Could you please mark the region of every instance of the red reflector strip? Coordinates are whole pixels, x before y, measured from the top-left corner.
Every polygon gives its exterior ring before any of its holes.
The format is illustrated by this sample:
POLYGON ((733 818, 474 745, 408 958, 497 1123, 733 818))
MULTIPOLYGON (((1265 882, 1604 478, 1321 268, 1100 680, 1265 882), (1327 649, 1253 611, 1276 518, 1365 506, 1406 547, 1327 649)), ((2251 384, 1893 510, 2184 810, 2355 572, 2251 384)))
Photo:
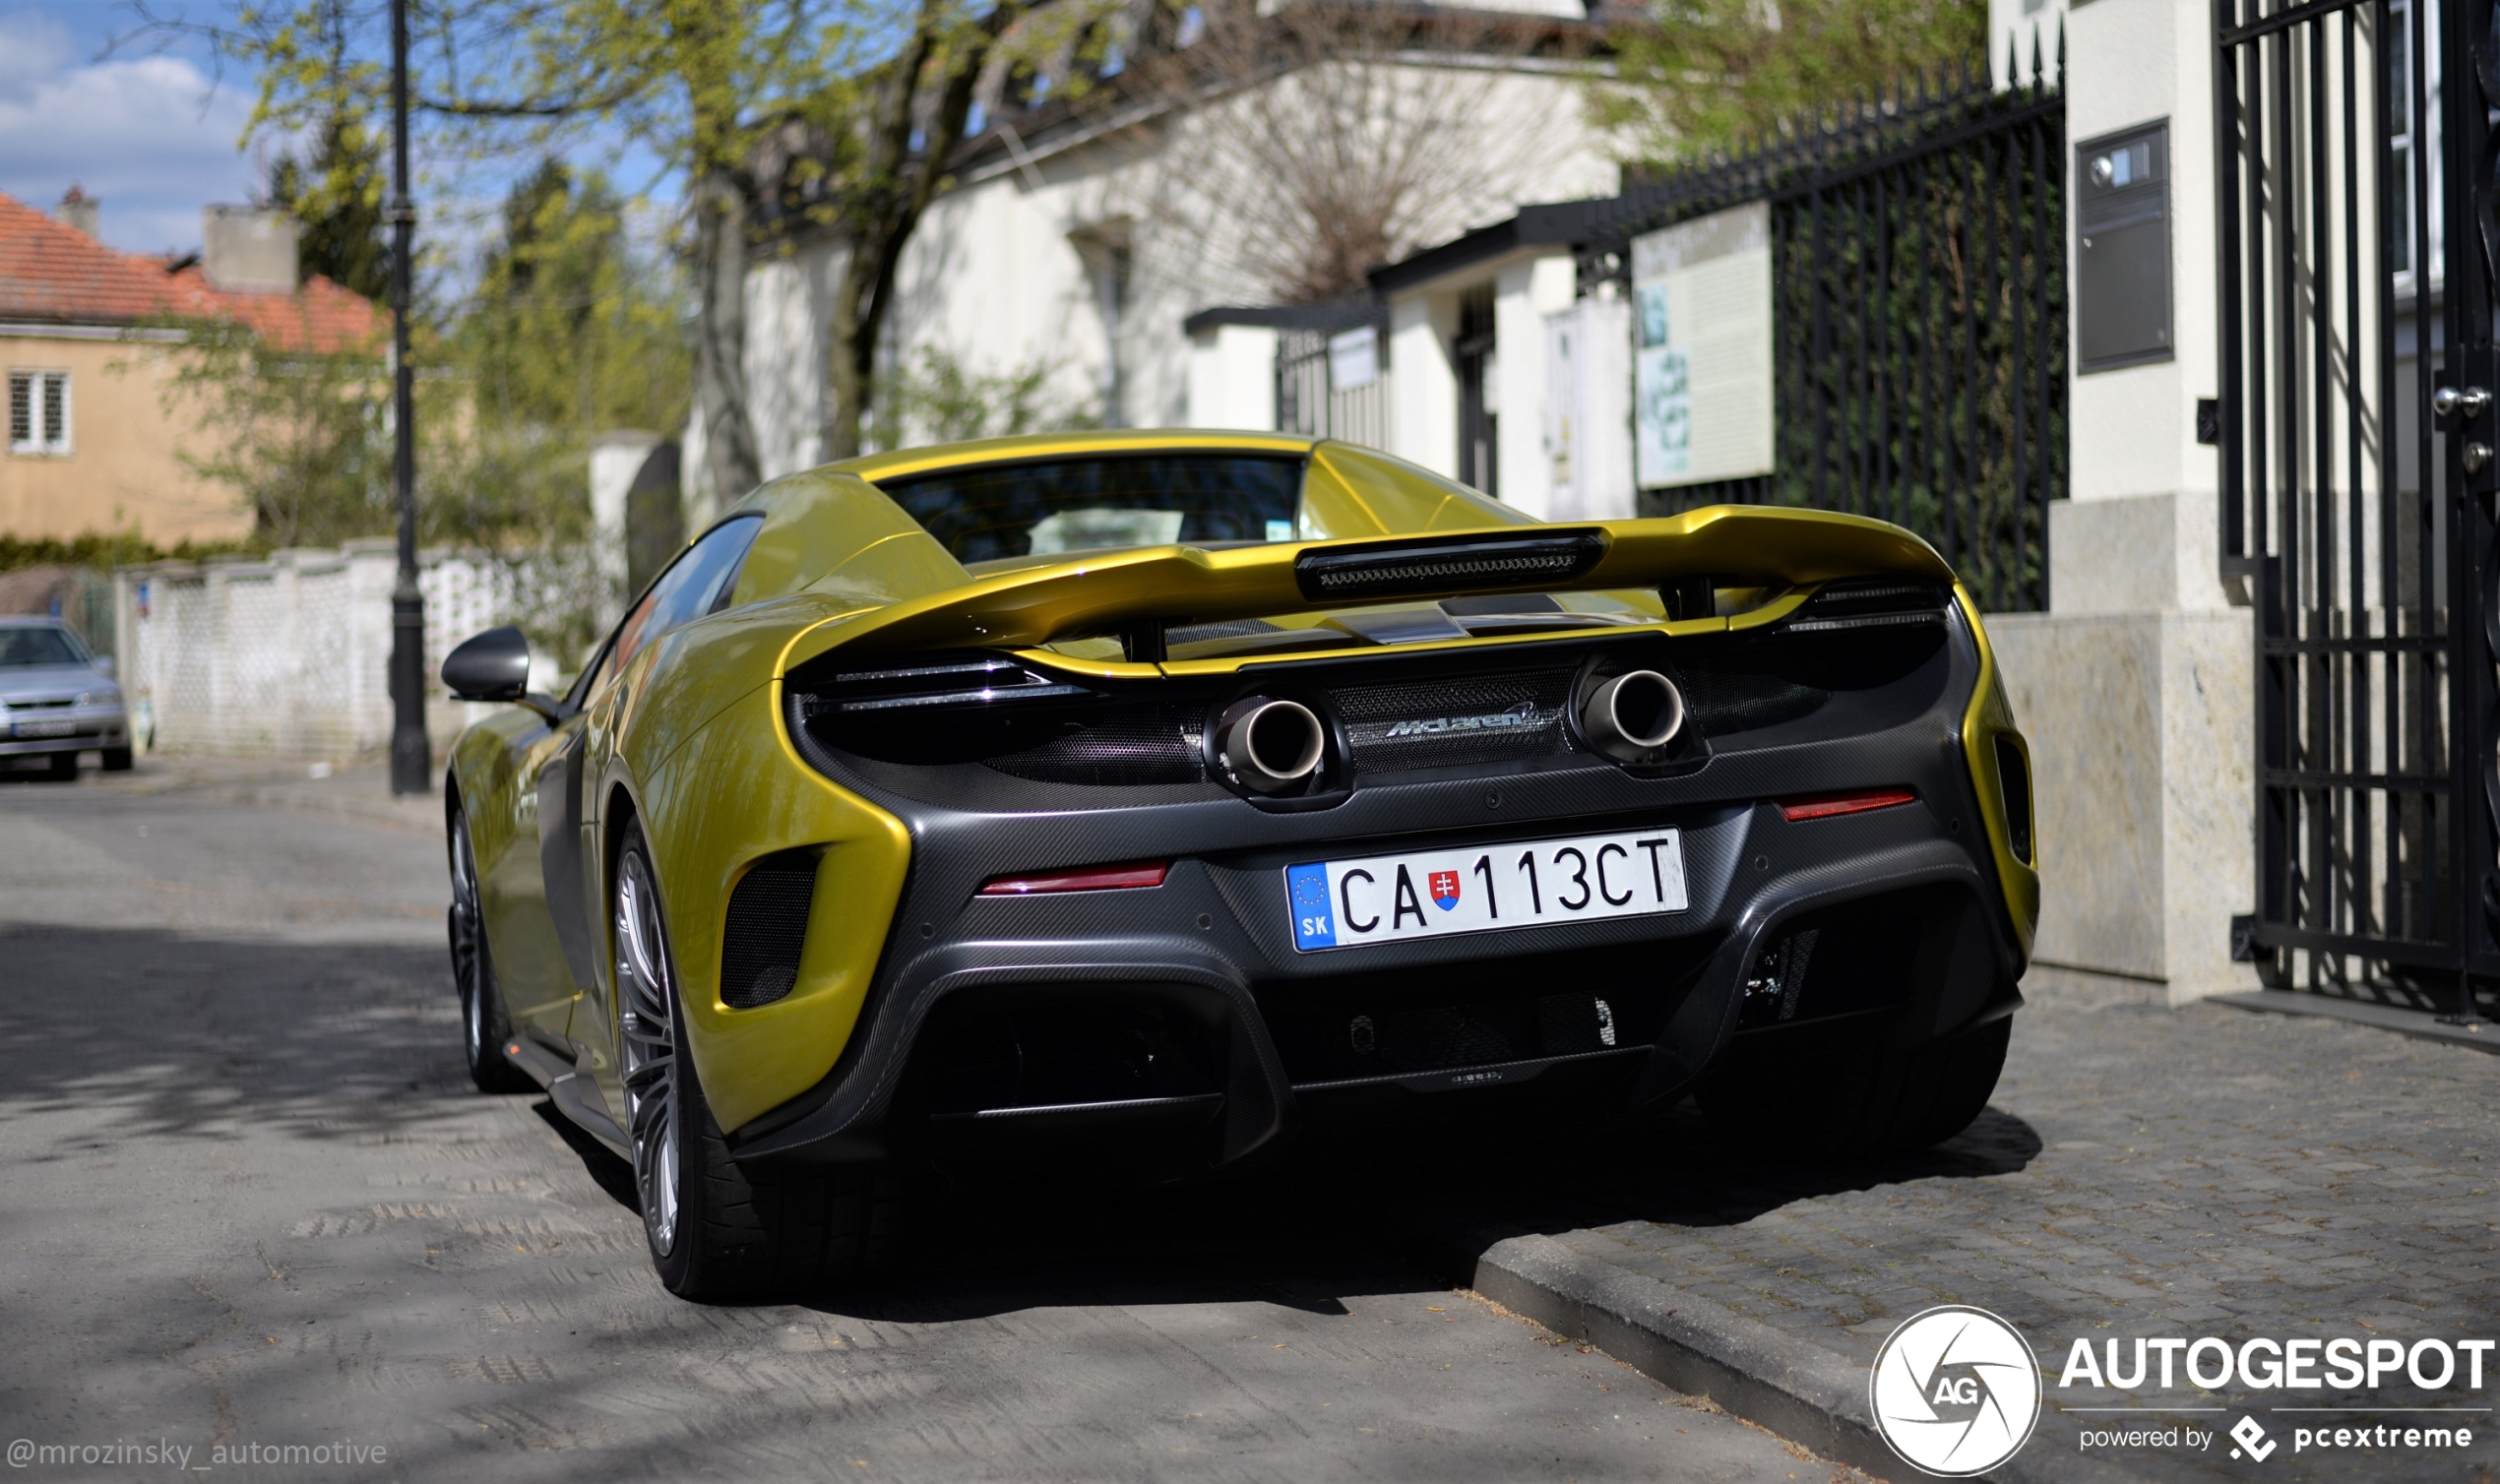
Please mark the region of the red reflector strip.
POLYGON ((980 889, 981 896, 1009 896, 1159 887, 1168 873, 1168 862, 1151 862, 993 879, 980 889))
POLYGON ((1787 822, 1798 822, 1869 811, 1914 802, 1917 796, 1910 790, 1895 788, 1788 801, 1779 804, 1784 818, 1787 822))

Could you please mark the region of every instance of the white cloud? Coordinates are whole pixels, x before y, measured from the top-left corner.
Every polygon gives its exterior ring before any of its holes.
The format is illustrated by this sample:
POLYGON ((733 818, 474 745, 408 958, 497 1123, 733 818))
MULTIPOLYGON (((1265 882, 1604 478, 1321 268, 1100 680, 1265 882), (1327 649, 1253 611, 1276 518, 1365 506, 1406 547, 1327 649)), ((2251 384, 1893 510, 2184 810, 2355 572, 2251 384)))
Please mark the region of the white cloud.
POLYGON ((0 13, 0 192, 46 210, 75 182, 100 203, 100 231, 106 241, 125 250, 153 252, 197 246, 203 206, 249 200, 260 172, 236 147, 252 105, 251 83, 230 75, 218 85, 191 59, 177 55, 119 55, 101 60, 59 21, 38 12, 0 13))

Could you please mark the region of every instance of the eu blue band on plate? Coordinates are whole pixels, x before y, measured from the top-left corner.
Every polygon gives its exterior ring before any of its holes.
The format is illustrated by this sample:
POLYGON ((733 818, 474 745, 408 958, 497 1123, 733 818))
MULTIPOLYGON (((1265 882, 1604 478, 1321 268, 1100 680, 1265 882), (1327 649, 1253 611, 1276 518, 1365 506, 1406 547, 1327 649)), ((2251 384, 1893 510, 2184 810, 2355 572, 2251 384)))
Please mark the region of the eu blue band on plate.
POLYGON ((1326 866, 1323 862, 1288 866, 1286 876, 1298 949, 1337 946, 1333 904, 1331 900, 1326 866))

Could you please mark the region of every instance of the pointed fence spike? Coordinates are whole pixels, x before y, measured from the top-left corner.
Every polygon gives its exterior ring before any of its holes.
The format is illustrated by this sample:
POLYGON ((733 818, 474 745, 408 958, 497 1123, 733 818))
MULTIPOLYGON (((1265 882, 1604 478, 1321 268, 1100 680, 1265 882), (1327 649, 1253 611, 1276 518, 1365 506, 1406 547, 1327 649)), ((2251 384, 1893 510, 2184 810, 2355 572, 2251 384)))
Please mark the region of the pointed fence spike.
POLYGON ((2035 91, 2045 83, 2045 77, 2042 50, 2042 38, 2040 26, 2035 22, 2033 26, 2031 69, 2031 85, 2035 91))

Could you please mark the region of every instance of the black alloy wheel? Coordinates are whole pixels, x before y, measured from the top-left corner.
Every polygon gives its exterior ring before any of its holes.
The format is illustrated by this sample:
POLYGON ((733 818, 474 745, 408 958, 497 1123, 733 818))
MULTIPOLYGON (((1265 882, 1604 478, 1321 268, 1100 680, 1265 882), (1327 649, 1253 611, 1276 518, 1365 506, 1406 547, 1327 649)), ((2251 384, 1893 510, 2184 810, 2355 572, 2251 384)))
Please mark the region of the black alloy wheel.
POLYGON ((465 811, 454 808, 448 826, 453 897, 447 915, 451 958, 462 1010, 465 1057, 473 1084, 483 1093, 534 1092, 537 1084, 512 1063, 503 1050, 513 1031, 496 984, 484 929, 482 901, 465 811))

